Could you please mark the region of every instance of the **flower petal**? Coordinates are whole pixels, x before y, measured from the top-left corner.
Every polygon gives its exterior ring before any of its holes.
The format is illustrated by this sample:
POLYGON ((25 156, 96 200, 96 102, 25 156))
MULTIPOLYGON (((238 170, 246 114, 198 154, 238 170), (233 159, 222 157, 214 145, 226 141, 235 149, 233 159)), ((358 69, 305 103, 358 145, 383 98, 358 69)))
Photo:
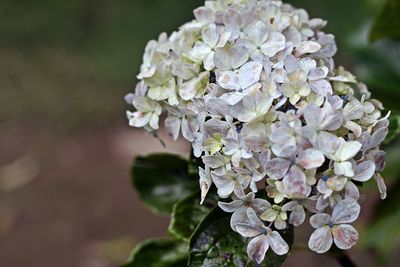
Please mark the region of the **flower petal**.
POLYGON ((285 159, 281 158, 276 158, 267 162, 266 166, 265 164, 265 169, 267 173, 267 174, 270 178, 279 179, 286 175, 291 164, 291 162, 285 159))
POLYGON ((236 231, 244 237, 253 237, 257 236, 261 234, 263 230, 261 228, 244 223, 240 223, 236 224, 236 231))
POLYGON ((298 159, 297 160, 298 164, 307 170, 320 167, 324 163, 325 159, 323 153, 317 150, 313 149, 308 149, 301 153, 298 159))
POLYGON ((305 220, 306 216, 305 211, 302 205, 297 205, 295 209, 291 212, 289 220, 289 223, 295 226, 300 226, 305 220))
POLYGON ((341 144, 338 150, 336 151, 335 156, 337 160, 342 161, 346 161, 354 157, 360 150, 362 146, 358 141, 352 141, 346 142, 345 140, 341 139, 341 144))
POLYGON ((346 223, 350 223, 355 221, 358 217, 361 209, 359 204, 353 199, 344 199, 337 203, 333 210, 332 215, 332 222, 336 224, 346 223))
POLYGON ((312 215, 310 218, 310 222, 311 226, 315 228, 316 229, 320 228, 329 224, 331 218, 330 215, 323 213, 319 213, 312 215))
POLYGON ((264 235, 260 235, 260 236, 253 238, 249 243, 247 247, 247 253, 250 259, 251 259, 255 261, 259 264, 264 260, 265 256, 266 253, 269 247, 268 240, 267 242, 267 237, 264 235))
POLYGON ((218 73, 217 74, 217 81, 218 85, 225 89, 234 90, 238 90, 240 89, 239 78, 237 74, 232 71, 224 71, 226 72, 218 73))
POLYGON ((239 75, 240 87, 243 89, 247 89, 245 88, 249 87, 259 81, 263 66, 263 65, 257 62, 248 62, 241 67, 239 71, 239 75))
POLYGON ((324 226, 324 227, 318 229, 314 231, 310 237, 308 244, 309 248, 314 251, 318 253, 324 253, 328 251, 332 245, 333 241, 332 235, 329 227, 328 226, 324 226))
POLYGON ((282 34, 278 32, 271 32, 266 42, 261 47, 261 51, 266 55, 270 57, 274 57, 277 53, 285 48, 285 36, 282 34))
POLYGON ((347 161, 343 162, 335 162, 334 165, 334 171, 336 175, 343 175, 349 177, 353 177, 354 175, 354 173, 353 168, 351 163, 347 161))
POLYGON ((308 196, 311 190, 311 187, 307 185, 306 181, 306 177, 302 170, 297 166, 293 165, 283 179, 283 183, 285 194, 289 196, 289 197, 304 196, 308 196))
POLYGON ((289 247, 287 243, 286 242, 277 231, 268 231, 267 235, 267 239, 270 246, 273 251, 278 255, 284 255, 288 253, 289 249, 289 247))
POLYGON ((365 161, 359 164, 355 167, 355 176, 351 178, 357 181, 364 182, 370 180, 375 172, 375 164, 374 162, 369 160, 370 161, 365 161))
POLYGON ((167 132, 173 139, 175 141, 177 140, 179 135, 181 123, 181 120, 178 118, 173 116, 169 116, 169 117, 165 119, 165 127, 167 132))
POLYGON ((321 45, 319 43, 311 41, 304 41, 296 45, 296 55, 299 56, 300 56, 307 53, 314 53, 321 49, 321 45))
POLYGON ((323 96, 332 95, 332 93, 333 93, 331 84, 327 81, 322 79, 314 81, 312 81, 310 82, 311 88, 317 95, 323 96))
POLYGON ((201 200, 200 204, 202 205, 205 199, 212 184, 212 180, 210 176, 209 171, 207 173, 203 168, 199 167, 199 174, 200 180, 199 178, 199 183, 201 190, 201 200))
POLYGON ((235 186, 235 182, 227 176, 220 176, 216 175, 213 173, 211 173, 212 177, 212 179, 214 183, 218 189, 218 194, 221 198, 225 198, 232 194, 232 193, 234 190, 235 186))
POLYGON ((356 229, 352 226, 348 224, 342 224, 340 225, 334 226, 332 229, 332 233, 334 240, 335 245, 339 248, 343 250, 345 250, 349 249, 357 243, 359 235, 356 229))
MULTIPOLYGON (((243 205, 243 201, 241 200, 235 200, 233 201, 228 203, 226 202, 218 202, 218 206, 224 211, 230 213, 234 212, 235 211, 241 206, 243 205)), ((245 211, 246 213, 246 210, 245 211)))

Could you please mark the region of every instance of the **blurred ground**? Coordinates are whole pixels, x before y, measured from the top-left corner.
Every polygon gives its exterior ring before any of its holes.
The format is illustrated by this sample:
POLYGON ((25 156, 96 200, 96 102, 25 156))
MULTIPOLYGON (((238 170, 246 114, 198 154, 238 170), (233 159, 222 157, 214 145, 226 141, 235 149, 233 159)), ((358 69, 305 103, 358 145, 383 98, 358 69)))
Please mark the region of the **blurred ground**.
MULTIPOLYGON (((133 87, 146 41, 155 37, 162 31, 170 32, 192 17, 191 10, 204 1, 162 0, 122 0, 116 1, 96 0, 1 0, 0 5, 0 267, 112 267, 124 260, 137 242, 147 238, 165 235, 168 219, 154 216, 143 206, 129 183, 129 166, 136 155, 164 150, 157 140, 141 131, 128 128, 123 112, 127 108, 122 98, 133 87)), ((318 1, 292 0, 296 5, 307 7, 312 15, 329 19, 328 31, 335 31, 340 46, 346 47, 350 26, 359 27, 363 22, 367 22, 380 4, 378 0, 339 1, 346 4, 345 10, 334 0, 318 1), (368 8, 359 8, 368 1, 368 8)), ((284 266, 337 266, 330 258, 300 251, 293 254, 284 266)), ((185 154, 188 150, 187 144, 171 142, 165 134, 161 134, 169 151, 185 154)), ((379 266, 369 253, 356 253, 356 260, 363 266, 379 266)), ((353 63, 343 47, 337 59, 351 69, 353 63)))
MULTIPOLYGON (((152 136, 145 135, 140 131, 135 131, 121 125, 114 125, 107 130, 103 128, 84 130, 69 136, 55 136, 47 132, 43 125, 9 125, 0 126, 0 138, 2 142, 0 148, 0 163, 2 167, 0 177, 0 266, 17 267, 21 266, 44 267, 50 266, 67 267, 77 266, 88 267, 112 266, 126 258, 137 241, 153 236, 164 236, 169 220, 150 214, 143 206, 130 186, 128 176, 132 157, 140 153, 147 153, 164 150, 152 136), (8 168, 8 172, 3 171, 8 168)), ((176 153, 187 151, 186 145, 168 142, 168 148, 176 153)))

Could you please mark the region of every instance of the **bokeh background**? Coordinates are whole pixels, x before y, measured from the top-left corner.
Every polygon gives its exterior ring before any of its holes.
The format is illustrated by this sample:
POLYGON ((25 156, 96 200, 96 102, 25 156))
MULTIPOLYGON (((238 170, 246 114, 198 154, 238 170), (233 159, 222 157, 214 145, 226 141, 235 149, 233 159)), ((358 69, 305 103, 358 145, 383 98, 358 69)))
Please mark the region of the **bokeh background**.
MULTIPOLYGON (((133 89, 145 43, 163 31, 170 32, 192 17, 192 10, 204 2, 196 0, 1 0, 0 5, 0 267, 115 267, 126 259, 131 249, 141 240, 165 235, 168 219, 151 214, 139 200, 129 181, 129 168, 134 157, 152 152, 169 151, 186 155, 190 151, 188 144, 181 142, 173 143, 162 130, 161 137, 167 142, 167 148, 163 148, 156 138, 127 126, 124 112, 128 107, 122 98, 133 89)), ((356 73, 359 78, 368 84, 375 97, 383 101, 388 109, 400 111, 400 61, 399 28, 400 5, 398 0, 389 0, 392 16, 382 15, 386 2, 382 0, 290 0, 294 5, 306 8, 312 17, 322 17, 329 21, 326 31, 335 33, 339 49, 335 61, 356 73), (378 22, 373 34, 374 42, 370 42, 371 28, 378 22)), ((352 252, 352 258, 362 266, 398 266, 397 256, 400 242, 400 182, 399 178, 400 148, 398 141, 388 147, 388 166, 385 176, 390 186, 390 197, 381 203, 373 181, 364 188, 365 198, 363 214, 358 226, 362 231, 362 241, 352 252)), ((285 266, 327 266, 338 266, 328 256, 319 256, 301 249, 293 252, 285 266)), ((305 230, 298 233, 301 238, 305 230)))

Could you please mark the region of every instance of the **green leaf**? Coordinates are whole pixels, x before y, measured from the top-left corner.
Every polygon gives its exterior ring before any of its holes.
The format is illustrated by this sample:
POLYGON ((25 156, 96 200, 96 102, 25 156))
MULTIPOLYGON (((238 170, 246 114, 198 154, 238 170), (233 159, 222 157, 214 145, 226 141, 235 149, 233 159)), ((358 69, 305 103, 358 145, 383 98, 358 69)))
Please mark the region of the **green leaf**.
POLYGON ((378 17, 374 25, 370 34, 370 39, 373 41, 380 39, 388 38, 389 39, 400 40, 400 15, 399 17, 400 11, 400 0, 387 0, 382 12, 378 17))
POLYGON ((173 209, 171 221, 169 226, 168 231, 177 238, 188 242, 190 237, 197 226, 216 205, 218 200, 218 197, 216 193, 209 192, 209 193, 203 204, 204 205, 200 205, 200 192, 198 191, 191 195, 175 204, 173 209))
MULTIPOLYGON (((249 260, 246 252, 248 239, 242 237, 237 233, 233 232, 230 227, 230 214, 225 213, 220 208, 215 208, 200 224, 196 229, 190 239, 190 244, 189 267, 216 266, 233 267, 240 266, 253 267, 257 266, 264 267, 280 267, 287 256, 278 256, 269 250, 263 263, 259 265, 249 260)), ((281 232, 282 236, 291 247, 293 241, 293 227, 281 232)))
POLYGON ((396 114, 392 114, 389 118, 390 123, 389 126, 389 132, 384 142, 385 144, 389 144, 397 138, 400 134, 400 115, 396 114))
POLYGON ((159 239, 155 240, 149 240, 145 241, 137 246, 132 253, 130 258, 127 263, 120 267, 186 267, 188 258, 187 251, 188 248, 186 243, 177 240, 163 239, 159 239))
POLYGON ((136 160, 132 169, 132 181, 143 201, 154 211, 161 214, 170 214, 175 203, 189 195, 198 188, 198 181, 188 175, 188 162, 180 157, 175 155, 161 154, 156 154, 145 157, 138 157, 136 160))

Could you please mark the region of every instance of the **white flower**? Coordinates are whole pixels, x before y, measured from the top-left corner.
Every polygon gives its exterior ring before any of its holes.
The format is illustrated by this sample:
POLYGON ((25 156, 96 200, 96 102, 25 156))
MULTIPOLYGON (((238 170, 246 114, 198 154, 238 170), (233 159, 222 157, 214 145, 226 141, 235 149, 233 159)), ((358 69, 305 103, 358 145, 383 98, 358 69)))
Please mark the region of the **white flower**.
POLYGON ((276 229, 281 229, 279 230, 285 229, 287 225, 286 220, 288 219, 287 212, 277 205, 272 205, 267 208, 260 216, 261 219, 268 222, 274 222, 274 225, 276 229))
POLYGON ((178 103, 176 92, 176 83, 175 79, 169 71, 168 67, 164 66, 159 66, 156 71, 154 75, 149 78, 144 79, 145 83, 149 86, 148 94, 147 96, 151 99, 158 101, 163 100, 168 100, 169 105, 177 105, 178 103))
POLYGON ((262 64, 255 62, 250 62, 243 65, 237 72, 231 71, 217 72, 217 82, 222 88, 230 90, 235 90, 237 91, 241 89, 245 89, 253 85, 259 81, 262 69, 262 64))
POLYGON ((343 175, 349 177, 354 177, 354 172, 352 164, 349 160, 353 158, 360 150, 362 146, 360 142, 354 141, 346 141, 342 138, 339 138, 336 140, 337 150, 332 154, 326 156, 334 161, 334 170, 336 175, 343 175))
POLYGON ((146 97, 135 96, 133 100, 133 106, 138 110, 134 113, 127 111, 127 116, 129 120, 129 125, 135 127, 143 127, 148 125, 155 130, 159 128, 158 121, 159 123, 159 116, 161 115, 162 109, 160 105, 155 101, 145 98, 146 97))
POLYGON ((266 210, 271 205, 267 200, 259 198, 255 198, 255 194, 251 192, 245 196, 237 199, 229 203, 223 202, 218 202, 219 207, 226 212, 233 213, 231 217, 231 228, 236 231, 236 225, 243 222, 248 221, 247 213, 247 209, 250 208, 254 210, 258 214, 260 214, 266 210))
POLYGON ((350 249, 357 242, 359 234, 355 228, 348 224, 353 222, 358 218, 360 211, 360 206, 355 200, 349 199, 345 199, 338 203, 334 208, 332 213, 332 217, 324 213, 315 214, 310 219, 310 224, 316 229, 310 237, 309 244, 310 249, 318 253, 324 253, 329 250, 333 242, 334 242, 337 247, 344 250, 350 249))
POLYGON ((247 216, 249 219, 248 223, 243 223, 235 225, 237 230, 242 236, 252 238, 247 247, 247 251, 249 258, 255 261, 259 264, 264 260, 266 252, 268 251, 269 247, 278 255, 284 255, 288 253, 289 247, 285 241, 280 235, 277 231, 273 231, 269 228, 265 226, 252 209, 247 209, 247 216))
POLYGON ((190 58, 196 61, 203 61, 204 67, 207 70, 211 70, 215 67, 214 60, 215 51, 217 48, 221 48, 225 46, 230 36, 230 32, 226 32, 222 34, 218 34, 217 27, 215 23, 210 23, 203 28, 201 32, 202 41, 197 41, 190 53, 190 58))
POLYGON ((232 213, 231 228, 245 237, 251 237, 247 250, 249 257, 258 263, 262 262, 269 247, 277 254, 282 255, 288 253, 288 246, 276 230, 285 229, 288 225, 299 226, 305 221, 308 211, 311 215, 311 223, 317 230, 311 235, 310 248, 320 253, 327 251, 334 241, 339 248, 347 249, 354 245, 358 237, 356 230, 348 224, 357 218, 360 208, 356 201, 360 199, 359 184, 375 179, 382 199, 386 197, 386 187, 381 173, 385 166, 385 153, 380 147, 388 133, 390 111, 384 116, 382 103, 372 98, 366 86, 356 80, 355 76, 342 67, 336 67, 333 57, 337 51, 335 37, 322 31, 327 22, 321 19, 311 19, 305 10, 296 8, 279 0, 206 0, 204 5, 194 11, 195 19, 185 24, 169 36, 165 32, 146 46, 135 92, 127 95, 124 99, 137 110, 126 114, 130 125, 155 132, 159 127, 159 118, 164 111, 164 125, 169 135, 176 141, 180 134, 191 143, 193 155, 205 163, 199 170, 199 184, 202 204, 214 184, 219 198, 227 201, 218 203, 224 211, 232 213), (264 191, 274 203, 254 196, 264 191), (332 217, 322 212, 333 208, 332 217), (269 227, 264 226, 260 218, 270 223, 269 227))

